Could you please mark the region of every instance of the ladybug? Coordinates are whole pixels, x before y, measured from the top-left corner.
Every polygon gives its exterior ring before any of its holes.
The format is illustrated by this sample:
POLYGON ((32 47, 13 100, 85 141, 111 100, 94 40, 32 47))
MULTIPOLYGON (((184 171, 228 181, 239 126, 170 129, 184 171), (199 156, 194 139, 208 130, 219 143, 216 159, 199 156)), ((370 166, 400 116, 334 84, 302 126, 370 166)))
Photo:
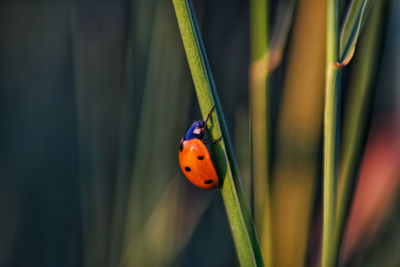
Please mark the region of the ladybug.
POLYGON ((215 104, 211 109, 205 121, 203 120, 195 121, 189 129, 184 137, 181 139, 179 147, 179 162, 182 171, 188 180, 198 187, 206 189, 213 189, 219 187, 219 180, 209 152, 205 144, 214 144, 221 140, 222 136, 215 141, 207 140, 204 136, 207 122, 215 108, 215 104))

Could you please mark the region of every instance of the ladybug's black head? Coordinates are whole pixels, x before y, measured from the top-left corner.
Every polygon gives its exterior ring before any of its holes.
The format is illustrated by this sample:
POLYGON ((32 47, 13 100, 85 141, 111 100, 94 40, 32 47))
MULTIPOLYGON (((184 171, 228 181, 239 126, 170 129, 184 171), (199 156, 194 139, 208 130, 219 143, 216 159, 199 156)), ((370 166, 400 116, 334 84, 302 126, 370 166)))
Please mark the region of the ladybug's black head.
POLYGON ((197 139, 202 139, 204 135, 205 129, 205 123, 203 120, 199 120, 194 122, 187 132, 184 138, 184 140, 197 139))

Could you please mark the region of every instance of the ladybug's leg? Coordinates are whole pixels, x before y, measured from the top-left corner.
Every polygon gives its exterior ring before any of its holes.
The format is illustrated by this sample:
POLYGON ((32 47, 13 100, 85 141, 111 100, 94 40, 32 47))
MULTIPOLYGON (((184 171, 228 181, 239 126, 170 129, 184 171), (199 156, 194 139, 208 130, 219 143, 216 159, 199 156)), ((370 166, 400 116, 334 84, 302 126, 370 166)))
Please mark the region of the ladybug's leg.
POLYGON ((215 106, 214 104, 207 116, 206 121, 205 119, 204 129, 206 127, 208 119, 209 119, 212 113, 215 108, 215 106))
POLYGON ((206 144, 215 144, 220 141, 222 140, 222 136, 221 135, 218 139, 214 140, 209 140, 205 138, 202 139, 203 143, 206 144))

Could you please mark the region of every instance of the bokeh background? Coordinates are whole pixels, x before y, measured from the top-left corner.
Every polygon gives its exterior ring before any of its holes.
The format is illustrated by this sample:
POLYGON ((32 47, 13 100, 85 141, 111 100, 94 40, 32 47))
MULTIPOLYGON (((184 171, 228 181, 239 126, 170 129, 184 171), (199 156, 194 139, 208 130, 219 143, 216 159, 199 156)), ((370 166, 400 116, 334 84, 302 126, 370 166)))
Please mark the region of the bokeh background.
MULTIPOLYGON (((229 226, 219 190, 207 191, 196 188, 183 177, 178 164, 178 144, 191 122, 201 117, 171 1, 163 0, 68 1, 64 0, 43 1, 1 0, 0 5, 0 266, 238 266, 229 226)), ((316 0, 298 0, 291 19, 291 25, 281 64, 270 75, 270 144, 272 219, 274 266, 318 266, 321 219, 322 118, 325 54, 325 2, 316 0)), ((355 174, 358 178, 341 254, 341 266, 400 266, 400 214, 399 209, 400 153, 400 1, 381 1, 371 9, 353 60, 343 71, 342 115, 343 130, 355 123, 348 115, 357 98, 356 87, 362 85, 368 90, 359 137, 362 141, 355 174)), ((194 4, 224 113, 234 144, 249 200, 252 200, 249 134, 249 1, 195 0, 194 4)), ((270 1, 271 25, 276 19, 278 1, 270 1)), ((342 151, 348 145, 343 141, 342 151)))

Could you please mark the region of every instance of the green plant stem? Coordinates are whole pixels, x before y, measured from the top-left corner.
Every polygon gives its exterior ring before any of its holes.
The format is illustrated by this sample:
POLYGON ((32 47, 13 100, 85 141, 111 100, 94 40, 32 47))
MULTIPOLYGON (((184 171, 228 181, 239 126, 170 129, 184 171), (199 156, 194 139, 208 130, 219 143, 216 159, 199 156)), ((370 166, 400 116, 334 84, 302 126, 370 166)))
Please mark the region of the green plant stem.
POLYGON ((337 177, 337 169, 336 171, 338 150, 337 143, 338 127, 337 123, 338 115, 338 98, 337 93, 339 76, 339 70, 335 67, 331 67, 327 74, 325 102, 324 127, 324 172, 323 195, 323 228, 322 261, 322 266, 327 267, 334 266, 337 259, 337 253, 333 249, 333 233, 336 221, 337 177))
POLYGON ((271 222, 269 172, 269 156, 268 158, 269 136, 268 130, 269 122, 268 110, 269 88, 268 84, 269 62, 268 31, 268 0, 251 0, 250 5, 251 59, 250 72, 250 103, 252 154, 253 188, 254 208, 254 216, 257 229, 261 234, 261 244, 265 263, 268 267, 272 265, 271 240, 271 222))
POLYGON ((322 255, 322 267, 331 267, 336 265, 338 252, 333 245, 333 237, 336 219, 337 170, 338 140, 338 123, 340 80, 340 74, 339 69, 335 63, 338 62, 338 13, 339 9, 338 0, 328 0, 327 21, 327 45, 325 99, 324 126, 324 168, 323 175, 324 179, 323 186, 323 220, 322 255))
POLYGON ((216 112, 212 114, 210 119, 212 127, 209 132, 210 138, 215 139, 222 135, 224 140, 212 146, 215 158, 215 166, 221 182, 221 192, 228 218, 240 264, 243 266, 263 266, 261 254, 253 224, 251 218, 251 214, 245 198, 239 175, 239 171, 233 151, 232 145, 220 105, 215 86, 212 76, 191 2, 186 0, 173 0, 175 10, 187 58, 191 72, 200 106, 203 116, 205 116, 215 102, 216 108, 216 112))
POLYGON ((350 205, 351 195, 353 185, 357 175, 359 166, 359 161, 363 148, 363 134, 366 128, 366 114, 369 106, 372 91, 371 85, 375 64, 378 54, 376 52, 380 38, 379 31, 381 24, 382 11, 386 1, 382 0, 376 2, 370 15, 370 19, 366 25, 366 34, 362 36, 360 51, 354 66, 354 74, 350 84, 348 106, 346 109, 346 117, 344 123, 342 140, 343 139, 339 172, 338 197, 335 233, 335 246, 340 247, 341 241, 343 235, 346 219, 350 205))

